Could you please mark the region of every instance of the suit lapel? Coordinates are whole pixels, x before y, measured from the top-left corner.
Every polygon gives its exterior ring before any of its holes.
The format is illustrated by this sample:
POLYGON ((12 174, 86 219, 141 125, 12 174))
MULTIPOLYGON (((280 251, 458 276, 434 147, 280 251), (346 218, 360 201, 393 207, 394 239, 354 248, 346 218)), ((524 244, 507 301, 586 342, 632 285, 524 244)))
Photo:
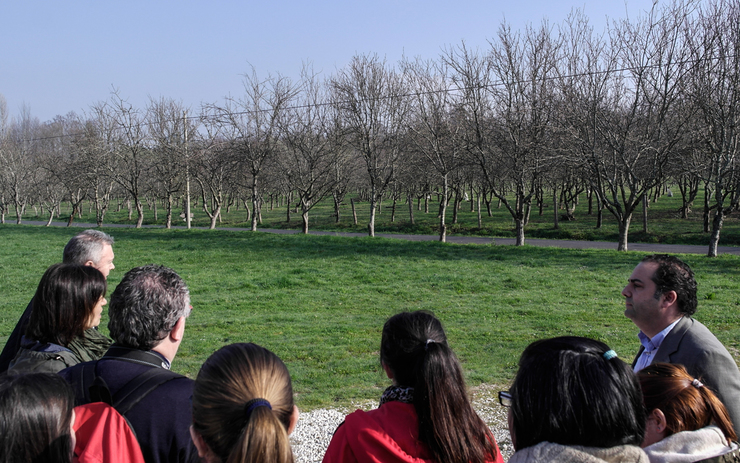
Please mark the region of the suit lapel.
POLYGON ((690 317, 684 316, 673 328, 664 339, 659 348, 652 363, 660 362, 671 363, 670 357, 677 352, 682 339, 691 326, 693 321, 690 317))

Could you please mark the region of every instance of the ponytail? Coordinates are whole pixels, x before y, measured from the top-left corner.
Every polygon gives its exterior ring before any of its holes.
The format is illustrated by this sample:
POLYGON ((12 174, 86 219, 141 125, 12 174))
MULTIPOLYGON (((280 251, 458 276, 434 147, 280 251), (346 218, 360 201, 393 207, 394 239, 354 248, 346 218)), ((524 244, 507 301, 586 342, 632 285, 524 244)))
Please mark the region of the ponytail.
POLYGON ((710 413, 712 422, 722 431, 729 443, 738 439, 728 412, 725 406, 711 390, 702 385, 699 389, 700 394, 705 402, 706 406, 710 413))
POLYGON ((398 385, 414 387, 414 405, 419 421, 419 438, 429 449, 435 462, 480 463, 494 459, 497 452, 494 439, 489 429, 472 408, 467 395, 464 378, 459 361, 448 345, 441 323, 430 312, 418 311, 397 314, 385 323, 381 345, 381 359, 393 372, 398 385))
POLYGON ((222 461, 229 463, 249 463, 272 462, 285 463, 294 462, 287 429, 274 413, 268 407, 259 407, 252 412, 236 444, 228 458, 222 457, 222 461))
POLYGON ((195 383, 193 395, 193 427, 201 436, 210 449, 225 463, 293 463, 294 459, 290 445, 288 431, 294 407, 292 388, 289 374, 283 362, 273 353, 259 346, 250 343, 225 346, 212 355, 202 366, 195 383))
POLYGON ((693 431, 714 424, 720 428, 728 442, 736 440, 737 436, 726 408, 712 390, 701 383, 699 379, 693 378, 682 365, 663 363, 655 363, 639 371, 637 375, 643 394, 645 407, 649 413, 655 409, 661 410, 666 418, 666 427, 669 435, 684 431, 693 431))

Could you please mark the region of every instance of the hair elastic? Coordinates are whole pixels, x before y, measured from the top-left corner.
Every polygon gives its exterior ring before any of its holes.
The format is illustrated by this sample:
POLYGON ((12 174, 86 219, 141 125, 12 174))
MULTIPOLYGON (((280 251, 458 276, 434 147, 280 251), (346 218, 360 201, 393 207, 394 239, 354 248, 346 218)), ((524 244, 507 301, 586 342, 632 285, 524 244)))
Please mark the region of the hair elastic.
POLYGON ((428 350, 428 347, 430 343, 436 343, 436 341, 432 339, 427 339, 425 345, 425 351, 428 350))
POLYGON ((617 357, 617 353, 613 350, 611 350, 611 349, 607 351, 602 355, 604 359, 609 360, 617 357))
POLYGON ((697 379, 693 379, 692 384, 692 385, 698 389, 698 388, 702 388, 704 385, 697 379))
POLYGON ((244 417, 248 420, 251 413, 254 409, 261 406, 265 406, 272 410, 270 402, 265 399, 260 398, 256 398, 249 401, 245 404, 244 409, 244 417))

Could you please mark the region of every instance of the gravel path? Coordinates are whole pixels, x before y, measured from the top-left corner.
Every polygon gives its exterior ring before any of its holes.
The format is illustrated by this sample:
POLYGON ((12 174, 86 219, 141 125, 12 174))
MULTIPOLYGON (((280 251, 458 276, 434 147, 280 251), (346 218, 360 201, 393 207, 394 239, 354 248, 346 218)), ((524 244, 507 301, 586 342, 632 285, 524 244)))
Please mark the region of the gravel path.
MULTIPOLYGON (((357 409, 369 410, 377 407, 377 403, 355 404, 347 409, 319 409, 301 413, 299 421, 291 437, 292 444, 297 463, 312 463, 321 461, 335 429, 343 421, 346 414, 357 409)), ((482 385, 471 391, 473 405, 478 414, 488 425, 492 431, 506 462, 513 452, 507 424, 507 410, 498 403, 497 392, 503 388, 495 386, 482 385)))

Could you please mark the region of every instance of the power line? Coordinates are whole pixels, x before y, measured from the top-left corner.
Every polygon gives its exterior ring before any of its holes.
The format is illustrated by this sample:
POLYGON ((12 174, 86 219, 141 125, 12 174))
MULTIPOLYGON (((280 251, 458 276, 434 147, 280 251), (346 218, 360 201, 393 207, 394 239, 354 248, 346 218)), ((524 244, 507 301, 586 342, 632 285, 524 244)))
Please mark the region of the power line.
MULTIPOLYGON (((446 93, 463 93, 467 91, 493 89, 508 84, 501 80, 496 80, 490 83, 472 86, 392 94, 355 100, 344 100, 337 102, 330 101, 311 104, 290 105, 283 108, 288 111, 292 110, 309 109, 313 107, 326 107, 357 102, 380 101, 392 99, 416 97, 446 93)), ((584 77, 591 77, 609 74, 617 75, 626 72, 655 69, 665 66, 665 63, 650 65, 625 67, 596 71, 592 71, 554 76, 548 76, 541 79, 543 82, 584 77)), ((139 129, 152 126, 179 121, 188 121, 219 120, 219 114, 205 115, 180 117, 154 122, 146 121, 141 123, 133 124, 129 127, 139 129)), ((20 141, 31 142, 59 139, 82 136, 85 132, 74 132, 64 134, 30 138, 21 138, 20 141)), ((241 111, 227 112, 220 108, 222 114, 237 116, 271 112, 274 108, 254 109, 241 111)), ((682 66, 696 64, 702 61, 716 61, 722 58, 717 57, 713 58, 698 58, 680 61, 676 61, 673 65, 682 66)), ((510 80, 509 85, 519 85, 535 81, 531 79, 510 80)), ((735 59, 736 55, 726 55, 723 59, 735 59)))

